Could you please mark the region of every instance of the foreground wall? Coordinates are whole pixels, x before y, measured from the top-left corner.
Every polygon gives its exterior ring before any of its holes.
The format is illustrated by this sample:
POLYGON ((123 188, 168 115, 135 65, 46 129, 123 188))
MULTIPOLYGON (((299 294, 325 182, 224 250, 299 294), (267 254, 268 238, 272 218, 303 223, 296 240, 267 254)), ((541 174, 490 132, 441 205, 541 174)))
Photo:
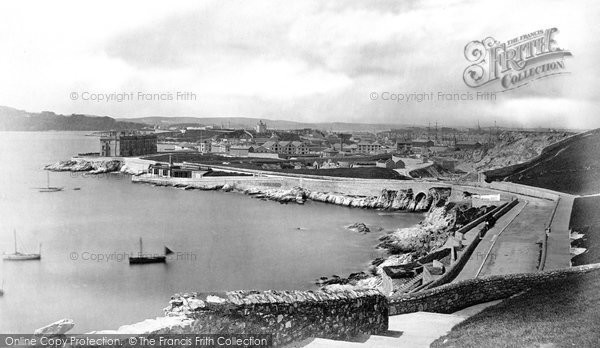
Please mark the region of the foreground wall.
POLYGON ((445 313, 450 313, 477 304, 509 297, 527 290, 533 287, 548 284, 590 272, 600 273, 600 264, 587 265, 545 272, 518 274, 501 275, 465 280, 460 282, 447 284, 436 288, 416 293, 403 295, 390 298, 389 309, 389 314, 392 315, 422 311, 445 313))
POLYGON ((197 294, 175 295, 165 310, 167 316, 123 326, 117 330, 96 331, 92 333, 101 334, 167 335, 172 334, 271 334, 274 346, 280 346, 316 337, 351 341, 355 336, 385 333, 388 328, 388 316, 419 311, 450 313, 477 304, 505 298, 538 286, 552 286, 558 282, 592 272, 600 275, 600 264, 587 265, 545 272, 493 276, 447 284, 430 290, 386 298, 378 290, 312 291, 235 291, 218 296, 201 296, 197 294))
POLYGON ((188 319, 184 329, 179 328, 170 332, 177 333, 210 334, 272 334, 273 345, 282 345, 314 337, 337 339, 347 339, 361 335, 382 333, 388 330, 388 301, 378 290, 336 291, 335 292, 317 291, 239 291, 229 292, 220 297, 191 295, 187 296, 175 296, 166 310, 168 316, 182 316, 188 319))

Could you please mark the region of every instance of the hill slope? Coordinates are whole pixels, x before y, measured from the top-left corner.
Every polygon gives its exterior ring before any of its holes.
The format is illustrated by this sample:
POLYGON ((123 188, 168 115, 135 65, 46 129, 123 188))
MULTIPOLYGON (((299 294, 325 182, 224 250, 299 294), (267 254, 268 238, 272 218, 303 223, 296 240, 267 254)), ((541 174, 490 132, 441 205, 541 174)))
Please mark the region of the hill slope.
POLYGON ((507 299, 498 305, 486 309, 455 326, 450 333, 436 340, 431 346, 440 348, 445 347, 540 347, 543 343, 548 347, 598 347, 600 340, 600 291, 600 278, 596 272, 564 281, 541 285, 520 296, 507 299))
POLYGON ((3 106, 0 106, 0 131, 47 131, 51 130, 72 131, 92 131, 130 129, 140 129, 147 125, 139 123, 118 121, 110 117, 102 117, 82 115, 75 114, 70 116, 58 115, 52 112, 30 113, 25 111, 3 106))
POLYGON ((136 122, 144 123, 150 125, 166 125, 187 124, 210 125, 224 126, 230 128, 240 128, 249 129, 254 127, 261 120, 265 121, 270 129, 276 129, 283 130, 309 128, 322 130, 345 131, 370 131, 375 132, 388 130, 394 128, 398 128, 402 126, 398 124, 380 124, 358 123, 331 122, 319 123, 310 123, 281 120, 274 120, 262 118, 240 117, 158 117, 126 118, 118 119, 119 121, 136 122))
POLYGON ((600 129, 591 131, 573 136, 546 148, 542 151, 541 155, 528 162, 485 172, 488 181, 507 181, 574 194, 592 194, 600 192, 600 142, 600 129))

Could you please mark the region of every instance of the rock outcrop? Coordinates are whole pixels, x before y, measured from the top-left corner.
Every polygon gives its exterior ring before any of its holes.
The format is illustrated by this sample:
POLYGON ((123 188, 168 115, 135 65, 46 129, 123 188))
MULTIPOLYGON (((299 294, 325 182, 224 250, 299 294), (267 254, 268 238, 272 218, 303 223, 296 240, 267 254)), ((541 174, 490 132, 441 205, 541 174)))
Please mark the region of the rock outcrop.
POLYGON ((453 203, 449 203, 442 206, 433 208, 426 216, 424 220, 414 227, 404 228, 398 230, 381 237, 379 247, 387 249, 391 254, 408 253, 413 253, 416 257, 425 255, 431 251, 440 248, 445 244, 448 237, 457 229, 469 222, 483 215, 493 207, 469 208, 453 203))
POLYGON ((63 335, 73 328, 75 324, 72 319, 62 319, 41 328, 35 330, 34 333, 36 335, 48 335, 52 336, 57 335, 63 335))
POLYGON ((44 167, 45 170, 54 171, 86 172, 90 174, 96 174, 114 172, 119 172, 123 165, 121 161, 117 160, 97 160, 95 161, 78 158, 74 158, 66 161, 61 161, 48 165, 44 167))
POLYGON ((363 234, 371 232, 371 231, 367 225, 363 223, 355 223, 347 227, 347 229, 360 233, 364 233, 363 234))

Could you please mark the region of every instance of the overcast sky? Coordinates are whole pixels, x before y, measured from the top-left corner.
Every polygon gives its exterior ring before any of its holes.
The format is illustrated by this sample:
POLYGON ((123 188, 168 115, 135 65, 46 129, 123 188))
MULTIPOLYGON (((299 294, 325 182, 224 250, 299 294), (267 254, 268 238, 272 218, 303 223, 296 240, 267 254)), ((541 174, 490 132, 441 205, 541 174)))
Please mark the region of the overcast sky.
POLYGON ((414 124, 437 122, 442 125, 489 125, 496 121, 499 125, 589 128, 600 127, 599 107, 600 5, 599 1, 384 1, 226 1, 139 1, 13 1, 0 3, 0 104, 30 111, 49 110, 65 114, 80 113, 121 117, 163 116, 240 116, 301 121, 333 121, 414 124), (371 92, 413 93, 457 93, 500 90, 499 86, 474 90, 464 84, 462 74, 468 63, 464 57, 464 47, 469 42, 491 36, 502 42, 527 33, 556 26, 560 31, 555 37, 559 47, 570 50, 574 56, 565 60, 569 74, 539 80, 516 90, 497 94, 496 101, 396 102, 370 99, 371 92), (139 101, 137 93, 171 93, 193 92, 198 99, 190 101, 139 101), (118 103, 86 101, 80 98, 83 93, 135 93, 135 100, 118 103), (80 96, 72 101, 73 91, 80 96))

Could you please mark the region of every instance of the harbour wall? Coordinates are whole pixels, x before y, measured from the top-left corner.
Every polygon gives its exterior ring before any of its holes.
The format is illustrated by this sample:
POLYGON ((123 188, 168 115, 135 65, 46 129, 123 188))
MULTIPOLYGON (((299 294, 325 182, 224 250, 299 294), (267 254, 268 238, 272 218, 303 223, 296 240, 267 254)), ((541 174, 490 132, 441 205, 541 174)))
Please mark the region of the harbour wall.
POLYGON ((225 185, 246 188, 250 187, 262 190, 287 190, 297 187, 316 192, 339 193, 348 196, 379 196, 383 189, 400 191, 411 189, 415 198, 420 192, 427 196, 430 188, 451 188, 450 202, 463 200, 463 192, 467 191, 473 194, 483 195, 500 194, 500 201, 509 201, 518 192, 500 191, 488 187, 466 186, 443 182, 431 181, 360 179, 321 177, 315 178, 284 176, 238 176, 204 177, 200 179, 186 178, 169 178, 145 174, 147 175, 132 176, 132 183, 147 183, 165 186, 189 186, 206 189, 217 189, 225 185))

